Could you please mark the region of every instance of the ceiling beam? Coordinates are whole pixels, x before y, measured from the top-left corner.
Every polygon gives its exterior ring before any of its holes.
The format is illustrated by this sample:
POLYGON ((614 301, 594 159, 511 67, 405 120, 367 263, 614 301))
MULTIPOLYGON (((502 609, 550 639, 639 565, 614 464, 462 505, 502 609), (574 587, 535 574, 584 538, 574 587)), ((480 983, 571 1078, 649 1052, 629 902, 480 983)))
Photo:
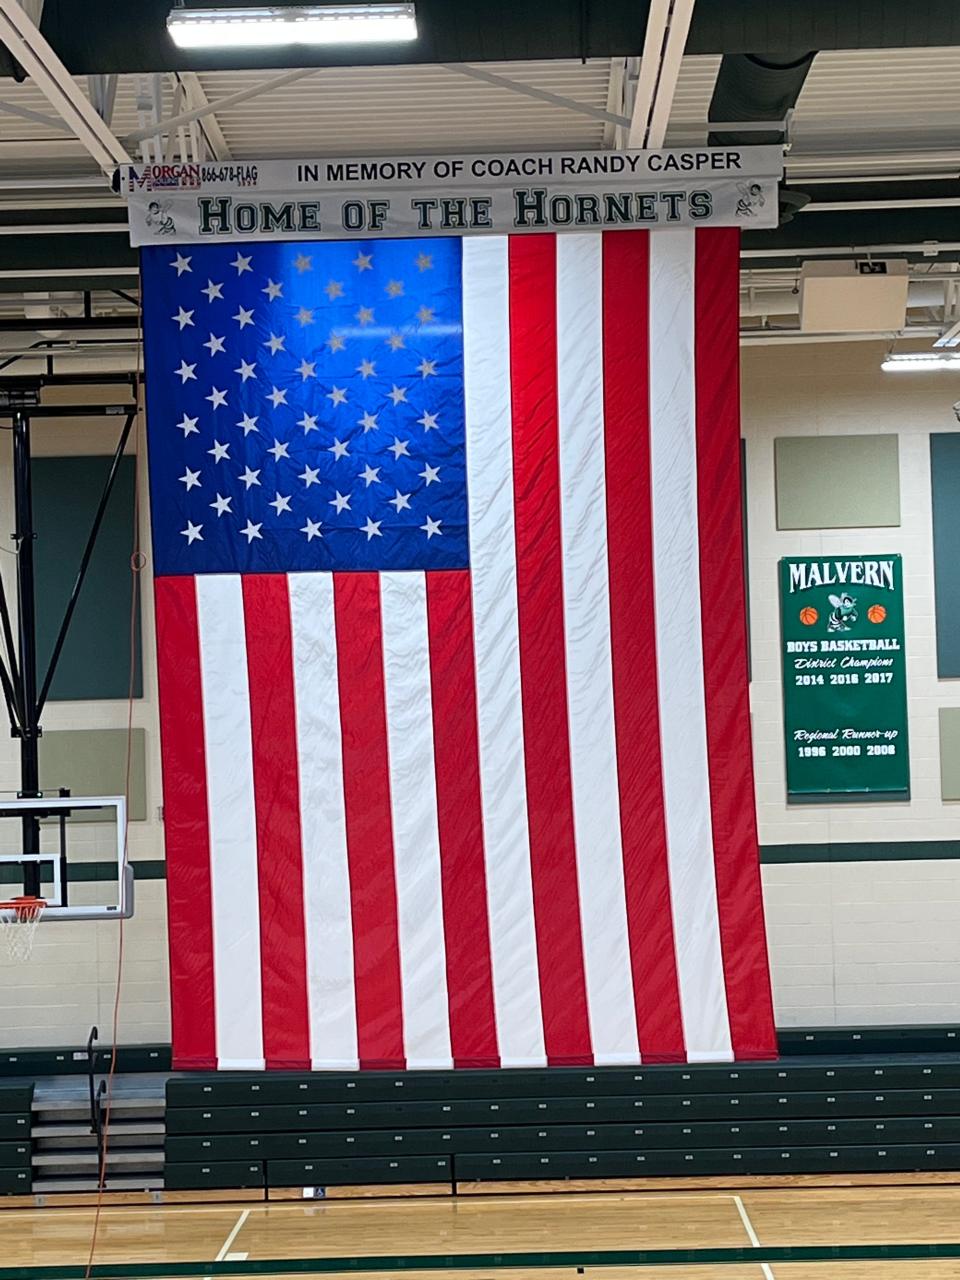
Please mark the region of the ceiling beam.
POLYGON ((695 0, 651 0, 640 66, 626 143, 629 148, 655 149, 663 146, 694 7, 695 0))
POLYGON ((74 82, 61 61, 18 0, 0 0, 0 40, 42 91, 49 101, 104 172, 111 172, 117 165, 128 163, 129 157, 121 144, 74 82))
MULTIPOLYGON (((314 73, 315 68, 302 68, 297 68, 233 93, 201 106, 177 114, 162 121, 158 125, 136 130, 125 136, 125 143, 130 144, 155 136, 158 132, 163 133, 182 124, 202 119, 213 113, 235 105, 294 82, 314 73)), ((0 0, 0 5, 11 2, 11 0, 0 0)))
POLYGON ((628 125, 630 121, 627 117, 530 85, 485 70, 481 68, 461 63, 440 64, 447 70, 495 87, 504 89, 526 97, 560 107, 590 118, 614 125, 628 125))
POLYGON ((215 113, 215 104, 211 105, 197 73, 192 71, 177 72, 177 78, 184 87, 188 108, 211 108, 205 115, 198 117, 193 123, 200 127, 213 157, 219 161, 228 161, 232 159, 232 154, 215 113))

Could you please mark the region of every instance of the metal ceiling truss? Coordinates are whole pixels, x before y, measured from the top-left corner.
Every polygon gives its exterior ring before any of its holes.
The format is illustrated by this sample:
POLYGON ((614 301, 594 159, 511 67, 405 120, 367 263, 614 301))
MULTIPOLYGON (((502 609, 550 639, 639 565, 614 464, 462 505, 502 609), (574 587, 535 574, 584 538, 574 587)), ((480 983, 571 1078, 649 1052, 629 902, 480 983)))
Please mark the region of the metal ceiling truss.
POLYGON ((0 40, 41 90, 51 104, 105 173, 112 171, 117 165, 129 162, 129 157, 119 141, 73 80, 62 62, 18 0, 0 0, 0 40))

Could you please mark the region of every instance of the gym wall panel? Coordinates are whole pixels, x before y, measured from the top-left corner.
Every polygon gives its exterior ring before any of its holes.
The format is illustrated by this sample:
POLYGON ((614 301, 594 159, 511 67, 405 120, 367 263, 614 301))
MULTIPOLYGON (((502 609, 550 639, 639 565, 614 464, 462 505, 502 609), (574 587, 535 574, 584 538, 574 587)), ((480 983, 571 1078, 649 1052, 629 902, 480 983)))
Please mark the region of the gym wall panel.
MULTIPOLYGON (((78 729, 74 730, 47 730, 40 740, 40 784, 45 789, 68 787, 75 796, 106 795, 124 795, 127 782, 127 731, 123 729, 78 729)), ((143 728, 134 728, 130 736, 130 757, 128 815, 133 822, 145 820, 147 809, 146 766, 146 734, 143 728)), ((100 821, 103 817, 96 811, 78 810, 70 821, 100 821)))
POLYGON ((941 798, 946 801, 960 800, 960 707, 943 707, 939 713, 941 789, 941 798))
POLYGON ((942 678, 960 677, 960 525, 960 432, 944 432, 930 436, 931 490, 938 674, 942 678))
POLYGON ((786 530, 895 526, 900 525, 900 502, 898 438, 895 433, 879 435, 803 435, 780 437, 775 440, 776 495, 777 529, 786 530))
MULTIPOLYGON (((130 565, 134 519, 135 459, 127 456, 122 461, 51 689, 50 700, 124 699, 131 688, 130 653, 130 622, 133 586, 130 565)), ((45 672, 110 466, 110 457, 101 455, 35 457, 33 465, 34 517, 37 534, 36 551, 38 662, 41 674, 45 672)), ((135 616, 133 696, 142 696, 139 601, 135 616)))

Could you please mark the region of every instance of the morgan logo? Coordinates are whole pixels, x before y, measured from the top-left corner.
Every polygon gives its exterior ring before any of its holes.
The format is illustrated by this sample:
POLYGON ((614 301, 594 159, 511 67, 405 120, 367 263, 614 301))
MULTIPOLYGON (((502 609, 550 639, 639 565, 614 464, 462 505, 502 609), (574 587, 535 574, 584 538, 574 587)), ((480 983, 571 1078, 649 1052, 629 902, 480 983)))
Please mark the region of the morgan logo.
POLYGON ((131 165, 128 177, 128 189, 132 192, 139 190, 182 189, 200 188, 202 176, 200 164, 161 164, 144 166, 139 172, 131 165))

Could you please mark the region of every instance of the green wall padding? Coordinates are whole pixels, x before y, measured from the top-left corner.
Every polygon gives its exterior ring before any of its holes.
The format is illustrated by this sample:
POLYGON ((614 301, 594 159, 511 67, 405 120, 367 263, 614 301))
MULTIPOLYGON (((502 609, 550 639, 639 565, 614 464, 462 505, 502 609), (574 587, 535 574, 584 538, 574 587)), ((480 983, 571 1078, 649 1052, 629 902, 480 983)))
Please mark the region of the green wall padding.
MULTIPOLYGON (((130 686, 130 615, 133 586, 130 568, 134 512, 135 458, 123 458, 50 694, 51 700, 125 699, 130 686)), ((33 462, 33 491, 36 544, 38 667, 42 682, 110 466, 110 456, 36 457, 33 462)), ((135 629, 133 694, 142 696, 140 619, 138 603, 135 629)))
POLYGON ((937 671, 940 678, 960 677, 960 525, 960 432, 930 434, 934 571, 935 618, 937 646, 937 671))
POLYGON ((777 528, 782 530, 803 529, 890 527, 900 525, 898 438, 895 434, 878 435, 806 436, 781 437, 775 440, 777 528))

